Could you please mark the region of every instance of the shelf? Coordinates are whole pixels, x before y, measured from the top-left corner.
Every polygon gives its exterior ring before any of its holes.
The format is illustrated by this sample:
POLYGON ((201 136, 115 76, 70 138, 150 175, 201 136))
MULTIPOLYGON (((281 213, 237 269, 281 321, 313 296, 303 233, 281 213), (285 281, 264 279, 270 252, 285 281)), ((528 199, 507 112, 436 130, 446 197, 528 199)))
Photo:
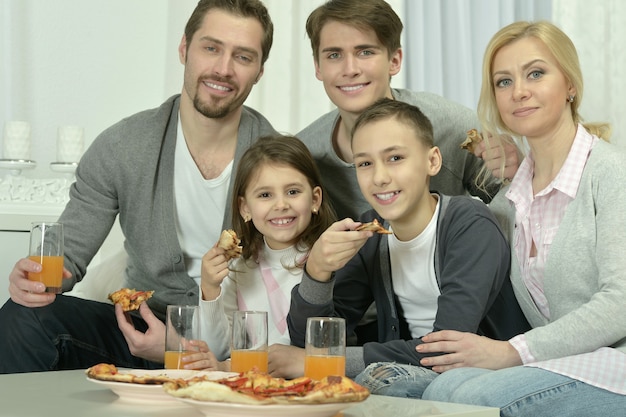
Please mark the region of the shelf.
POLYGON ((67 174, 71 174, 73 175, 77 167, 78 163, 68 162, 52 162, 54 163, 50 163, 50 169, 55 172, 65 173, 67 174))
POLYGON ((10 170, 8 171, 13 175, 20 175, 22 170, 27 169, 32 169, 36 167, 36 162, 31 160, 22 160, 4 159, 0 159, 0 169, 10 170))

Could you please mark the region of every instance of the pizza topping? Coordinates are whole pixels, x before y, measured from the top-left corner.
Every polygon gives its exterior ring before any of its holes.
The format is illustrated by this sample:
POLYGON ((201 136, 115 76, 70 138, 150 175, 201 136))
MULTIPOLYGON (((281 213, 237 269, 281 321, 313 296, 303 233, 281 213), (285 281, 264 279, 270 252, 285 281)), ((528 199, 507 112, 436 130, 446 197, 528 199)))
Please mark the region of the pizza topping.
POLYGON ((124 312, 138 310, 140 305, 145 301, 152 297, 154 291, 138 291, 134 289, 123 288, 108 295, 109 300, 110 300, 115 304, 120 304, 124 312))
POLYGON ((293 403, 306 404, 328 403, 362 401, 369 396, 369 391, 346 377, 333 376, 317 381, 304 377, 288 380, 272 377, 268 374, 255 371, 250 371, 237 376, 211 381, 194 378, 187 380, 177 380, 164 384, 165 391, 174 396, 202 401, 228 402, 246 404, 289 404, 293 403))
POLYGON ((377 219, 374 219, 372 222, 364 223, 360 226, 355 229, 358 231, 370 231, 381 234, 391 234, 392 232, 386 229, 379 223, 377 219))
POLYGON ((222 231, 217 246, 225 250, 227 259, 229 260, 231 259, 240 257, 242 253, 242 246, 240 246, 241 240, 237 236, 235 231, 231 229, 227 229, 222 231))
POLYGON ((467 136, 465 140, 461 143, 460 147, 470 152, 470 153, 474 153, 477 144, 478 144, 484 140, 481 135, 476 129, 472 129, 467 132, 467 136))

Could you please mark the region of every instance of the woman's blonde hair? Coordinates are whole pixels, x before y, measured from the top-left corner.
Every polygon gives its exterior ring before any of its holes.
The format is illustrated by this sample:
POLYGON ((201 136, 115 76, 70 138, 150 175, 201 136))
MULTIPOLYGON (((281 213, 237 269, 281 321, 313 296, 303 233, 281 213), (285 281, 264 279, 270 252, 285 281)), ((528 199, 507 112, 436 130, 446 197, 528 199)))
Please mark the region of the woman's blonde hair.
MULTIPOLYGON (((575 124, 581 123, 588 132, 609 142, 611 131, 610 124, 603 122, 584 122, 578 111, 583 95, 583 79, 578 56, 575 46, 569 37, 560 29, 552 23, 545 21, 530 22, 524 21, 519 21, 504 27, 493 36, 486 49, 484 56, 482 70, 482 84, 477 109, 478 118, 481 124, 483 136, 489 147, 489 136, 500 137, 500 145, 504 141, 509 141, 511 137, 520 137, 517 133, 510 130, 503 121, 497 107, 495 96, 495 87, 492 74, 494 58, 501 48, 521 39, 531 37, 540 40, 548 49, 556 60, 564 76, 572 85, 576 92, 570 105, 572 119, 575 124)), ((484 165, 476 179, 476 185, 484 191, 491 175, 484 165)), ((504 173, 505 163, 503 159, 500 169, 504 173)), ((520 153, 520 159, 524 156, 520 153)))

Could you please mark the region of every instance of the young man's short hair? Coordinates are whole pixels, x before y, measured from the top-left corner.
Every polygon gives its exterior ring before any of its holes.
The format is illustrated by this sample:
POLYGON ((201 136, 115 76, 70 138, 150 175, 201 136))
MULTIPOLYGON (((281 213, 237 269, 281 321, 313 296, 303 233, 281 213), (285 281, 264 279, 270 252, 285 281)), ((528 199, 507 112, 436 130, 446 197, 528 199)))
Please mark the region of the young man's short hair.
POLYGON ((387 2, 383 0, 330 0, 314 10, 309 16, 306 23, 306 30, 311 42, 312 51, 316 62, 319 58, 320 34, 324 26, 331 21, 336 21, 356 28, 360 30, 373 30, 381 44, 385 46, 390 56, 401 47, 401 36, 403 25, 399 17, 387 2))

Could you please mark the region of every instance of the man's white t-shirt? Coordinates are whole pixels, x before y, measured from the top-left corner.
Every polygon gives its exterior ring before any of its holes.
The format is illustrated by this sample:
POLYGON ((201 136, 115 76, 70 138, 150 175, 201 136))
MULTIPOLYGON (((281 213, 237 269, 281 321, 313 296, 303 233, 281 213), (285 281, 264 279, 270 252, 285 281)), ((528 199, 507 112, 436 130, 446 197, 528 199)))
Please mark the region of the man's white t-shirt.
POLYGON ((437 302, 440 292, 435 273, 434 264, 434 257, 436 242, 437 223, 440 203, 438 202, 433 216, 424 231, 412 240, 404 242, 397 239, 394 234, 388 235, 388 242, 390 257, 392 277, 394 292, 401 305, 411 333, 412 338, 419 338, 432 331, 437 309, 437 302))
POLYGON ((218 241, 221 231, 230 180, 232 174, 233 160, 228 165, 218 177, 213 179, 204 179, 190 153, 185 140, 179 116, 175 154, 174 187, 176 222, 176 226, 178 237, 184 256, 187 271, 190 276, 200 283, 202 257, 218 241))

